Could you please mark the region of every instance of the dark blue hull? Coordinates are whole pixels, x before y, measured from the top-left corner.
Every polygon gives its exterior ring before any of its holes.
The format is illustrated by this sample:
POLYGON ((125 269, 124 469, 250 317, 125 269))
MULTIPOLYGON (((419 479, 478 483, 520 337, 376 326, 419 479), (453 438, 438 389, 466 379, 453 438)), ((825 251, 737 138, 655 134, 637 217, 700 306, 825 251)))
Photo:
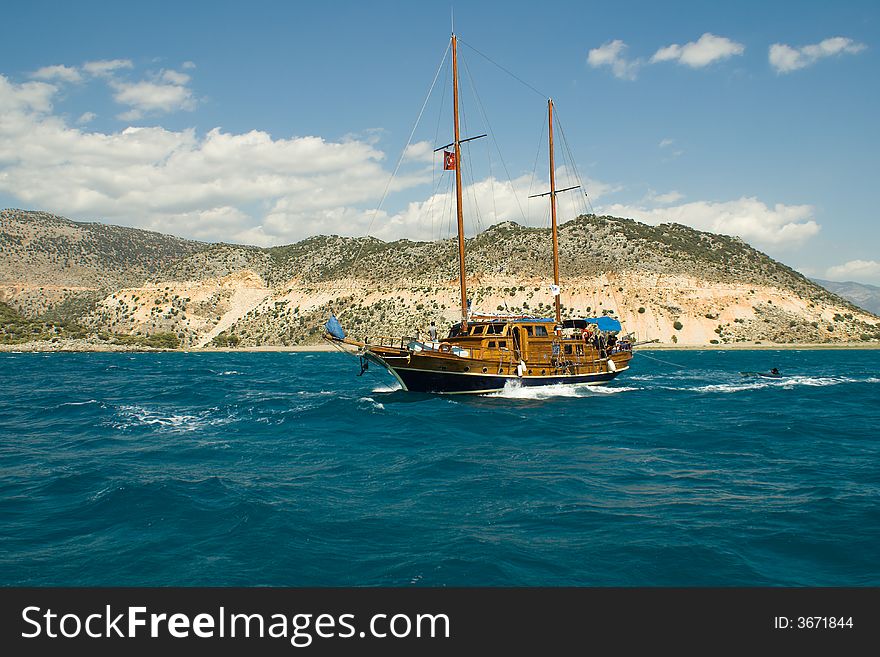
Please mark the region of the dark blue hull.
POLYGON ((597 373, 593 374, 525 377, 446 372, 420 370, 386 365, 387 369, 394 375, 406 390, 417 392, 449 394, 478 393, 495 392, 503 389, 508 382, 516 382, 523 386, 542 386, 564 384, 598 384, 611 381, 622 371, 597 373))

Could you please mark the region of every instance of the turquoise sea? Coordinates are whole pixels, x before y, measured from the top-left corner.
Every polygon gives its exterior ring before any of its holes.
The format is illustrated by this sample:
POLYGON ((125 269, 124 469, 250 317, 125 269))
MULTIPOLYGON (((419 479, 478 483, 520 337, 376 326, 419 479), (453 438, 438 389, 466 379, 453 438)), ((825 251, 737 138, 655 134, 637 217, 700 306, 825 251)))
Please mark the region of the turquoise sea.
POLYGON ((360 378, 356 359, 337 353, 0 354, 0 585, 558 586, 845 586, 880 585, 880 351, 710 351, 637 353, 632 369, 607 386, 516 389, 478 398, 417 395, 398 391, 392 377, 372 369, 360 378), (744 378, 738 372, 775 367, 788 376, 781 379, 744 378))

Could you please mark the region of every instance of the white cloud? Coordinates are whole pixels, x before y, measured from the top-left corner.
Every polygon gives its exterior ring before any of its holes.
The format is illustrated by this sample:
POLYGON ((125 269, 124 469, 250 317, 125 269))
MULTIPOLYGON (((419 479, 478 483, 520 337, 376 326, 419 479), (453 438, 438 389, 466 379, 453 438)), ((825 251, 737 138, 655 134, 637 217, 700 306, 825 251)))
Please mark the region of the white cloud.
MULTIPOLYGON (((177 110, 184 110, 191 111, 195 109, 196 102, 191 90, 182 84, 170 82, 160 82, 142 81, 131 83, 112 80, 111 85, 116 91, 114 98, 118 103, 128 105, 142 114, 149 112, 171 112, 177 110)), ((188 81, 188 76, 179 74, 188 81)))
POLYGON ((158 76, 159 79, 165 82, 176 85, 186 85, 192 78, 188 75, 177 71, 165 69, 167 70, 162 70, 158 76))
POLYGON ((189 70, 194 69, 196 68, 196 64, 194 62, 190 61, 186 61, 181 64, 181 68, 189 70))
POLYGON ((674 44, 658 49, 649 62, 654 63, 669 61, 676 61, 681 64, 694 68, 704 67, 716 61, 726 59, 736 55, 741 55, 746 48, 743 44, 709 33, 705 33, 695 42, 690 42, 684 45, 674 44))
POLYGON ((441 153, 434 153, 432 144, 427 141, 421 141, 415 143, 409 144, 405 151, 404 156, 404 161, 429 162, 433 162, 435 158, 443 157, 441 153))
POLYGON ((673 139, 669 138, 664 138, 659 142, 658 147, 662 149, 665 148, 672 146, 675 143, 673 139))
POLYGON ((669 205, 678 201, 685 197, 684 195, 674 190, 666 193, 658 194, 652 190, 646 197, 645 202, 655 205, 669 205))
POLYGON ((97 115, 93 112, 84 112, 77 120, 77 124, 82 125, 89 123, 95 119, 97 115))
POLYGON ((632 218, 654 225, 671 222, 683 224, 700 230, 737 236, 750 243, 760 246, 793 247, 798 246, 819 232, 820 226, 812 218, 812 207, 808 205, 791 205, 777 204, 771 207, 755 198, 743 197, 734 201, 722 202, 698 201, 670 207, 654 208, 621 204, 614 204, 603 208, 603 212, 616 216, 632 218))
MULTIPOLYGON (((228 133, 216 128, 201 136, 193 130, 172 131, 157 127, 128 128, 114 133, 91 132, 68 125, 62 117, 48 114, 55 88, 44 83, 11 84, 0 75, 0 192, 20 200, 23 206, 46 209, 76 218, 95 219, 207 240, 239 241, 264 245, 292 242, 316 234, 374 235, 386 239, 429 239, 449 236, 444 209, 450 213, 455 204, 451 192, 439 192, 424 201, 411 202, 398 210, 373 211, 389 178, 391 164, 369 137, 332 142, 312 136, 277 139, 264 132, 228 133)), ((539 184, 526 175, 511 182, 488 178, 467 186, 464 193, 469 233, 507 219, 542 226, 548 210, 546 198, 526 200, 539 184)), ((392 194, 431 182, 432 173, 419 165, 395 177, 392 194)), ((560 196, 560 219, 565 221, 584 208, 577 191, 560 196)), ((434 155, 426 141, 412 145, 409 155, 417 160, 434 155)), ((584 183, 595 199, 615 187, 587 179, 584 183)), ((556 170, 561 184, 570 178, 563 166, 556 170)))
POLYGON ((587 63, 594 68, 609 67, 615 77, 627 80, 635 80, 641 64, 641 60, 629 60, 624 56, 627 46, 622 40, 612 40, 597 48, 589 50, 587 63))
POLYGON ((833 37, 824 40, 817 44, 808 45, 799 48, 777 43, 770 46, 769 51, 769 62, 777 73, 788 73, 812 65, 820 59, 841 54, 856 54, 864 50, 866 46, 843 37, 833 37))
POLYGON ((87 73, 93 76, 106 77, 118 70, 123 69, 133 69, 133 64, 130 60, 124 59, 115 59, 113 60, 98 60, 85 63, 82 68, 87 73))
POLYGON ((58 80, 64 82, 75 83, 81 81, 81 75, 76 67, 70 67, 63 65, 54 65, 41 68, 34 72, 31 77, 42 80, 58 80))
POLYGON ((23 112, 44 113, 50 111, 52 107, 52 99, 57 90, 56 86, 42 82, 29 82, 21 84, 12 83, 5 77, 0 74, 0 119, 4 113, 16 113, 23 112))
MULTIPOLYGON (((102 220, 209 240, 238 241, 267 245, 290 242, 316 234, 375 235, 384 239, 429 239, 448 236, 444 211, 455 207, 451 192, 445 191, 393 211, 373 212, 394 165, 368 136, 332 142, 315 136, 275 138, 265 132, 229 133, 217 128, 201 135, 192 129, 172 131, 154 125, 106 133, 73 126, 51 110, 57 87, 44 82, 13 83, 0 75, 0 192, 18 200, 23 206, 48 210, 76 218, 102 220)), ((809 206, 767 206, 755 199, 744 198, 726 203, 696 202, 670 207, 657 207, 682 200, 677 191, 654 195, 639 206, 610 205, 603 211, 655 223, 675 221, 706 230, 736 234, 759 243, 781 245, 798 244, 819 232, 809 206)), ((546 225, 547 198, 526 199, 529 194, 545 191, 544 183, 523 175, 512 182, 489 178, 468 185, 463 193, 470 232, 504 220, 546 225)), ((395 178, 392 194, 431 182, 432 172, 417 164, 395 178)), ((560 221, 565 221, 584 209, 580 190, 560 195, 560 221)), ((593 200, 620 190, 620 186, 587 179, 583 184, 593 200)), ((407 154, 416 162, 429 157, 430 144, 418 141, 407 154)), ((559 187, 575 184, 564 167, 557 169, 559 187)))
POLYGON ((133 109, 117 114, 116 117, 119 121, 132 122, 138 121, 143 118, 144 115, 142 111, 138 109, 133 109))
MULTIPOLYGON (((25 207, 45 209, 78 218, 97 219, 206 239, 223 240, 248 239, 250 235, 264 234, 263 243, 278 243, 318 233, 346 232, 354 235, 365 223, 338 226, 333 222, 366 212, 357 208, 375 205, 390 173, 383 165, 384 153, 364 141, 331 142, 312 136, 276 139, 264 132, 228 133, 218 128, 200 136, 193 130, 171 131, 158 127, 128 128, 118 132, 92 132, 69 125, 62 117, 49 113, 56 87, 42 82, 15 84, 0 75, 0 192, 18 200, 25 207), (285 216, 300 224, 280 221, 285 216)), ((405 174, 397 176, 392 191, 399 191, 425 182, 424 175, 405 174)))
POLYGON ((824 276, 830 280, 843 281, 857 279, 865 281, 880 282, 880 262, 872 260, 862 260, 859 259, 846 262, 846 263, 828 268, 824 276))

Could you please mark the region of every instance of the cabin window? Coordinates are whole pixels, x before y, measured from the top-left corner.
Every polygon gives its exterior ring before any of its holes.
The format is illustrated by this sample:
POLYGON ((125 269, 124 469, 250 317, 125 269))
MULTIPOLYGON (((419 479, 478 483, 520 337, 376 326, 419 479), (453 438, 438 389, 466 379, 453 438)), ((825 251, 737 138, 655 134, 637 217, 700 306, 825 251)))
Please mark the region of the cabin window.
POLYGON ((494 341, 489 341, 487 347, 488 348, 492 348, 496 347, 496 342, 494 341))
POLYGON ((488 368, 487 367, 483 367, 482 370, 483 373, 487 373, 488 372, 488 368))
POLYGON ((463 371, 465 372, 469 372, 470 370, 469 366, 465 366, 463 371))
POLYGON ((528 336, 533 336, 534 333, 533 328, 532 326, 526 326, 525 328, 528 336))
POLYGON ((535 335, 539 337, 545 337, 548 335, 546 327, 539 325, 536 326, 535 327, 535 335))
POLYGON ((503 334, 504 328, 505 326, 502 324, 491 324, 486 327, 487 329, 487 334, 494 334, 498 335, 503 334))
POLYGON ((498 347, 501 348, 506 348, 506 341, 499 341, 498 343, 498 347))
POLYGON ((471 334, 474 335, 479 335, 483 334, 484 329, 484 325, 477 325, 472 328, 471 334))
POLYGON ((567 344, 565 345, 564 346, 564 350, 565 354, 572 354, 572 345, 567 344))
POLYGON ((577 355, 579 356, 583 356, 583 345, 577 345, 576 350, 577 355))

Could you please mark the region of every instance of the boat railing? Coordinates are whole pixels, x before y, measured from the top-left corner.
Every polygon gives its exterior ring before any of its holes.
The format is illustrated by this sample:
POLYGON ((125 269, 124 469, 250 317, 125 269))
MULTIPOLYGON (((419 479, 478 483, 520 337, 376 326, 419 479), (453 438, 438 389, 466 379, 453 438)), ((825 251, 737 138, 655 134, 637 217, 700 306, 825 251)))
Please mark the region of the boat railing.
POLYGON ((411 342, 415 340, 415 337, 385 336, 366 336, 364 342, 366 347, 381 347, 401 349, 406 350, 411 342))

